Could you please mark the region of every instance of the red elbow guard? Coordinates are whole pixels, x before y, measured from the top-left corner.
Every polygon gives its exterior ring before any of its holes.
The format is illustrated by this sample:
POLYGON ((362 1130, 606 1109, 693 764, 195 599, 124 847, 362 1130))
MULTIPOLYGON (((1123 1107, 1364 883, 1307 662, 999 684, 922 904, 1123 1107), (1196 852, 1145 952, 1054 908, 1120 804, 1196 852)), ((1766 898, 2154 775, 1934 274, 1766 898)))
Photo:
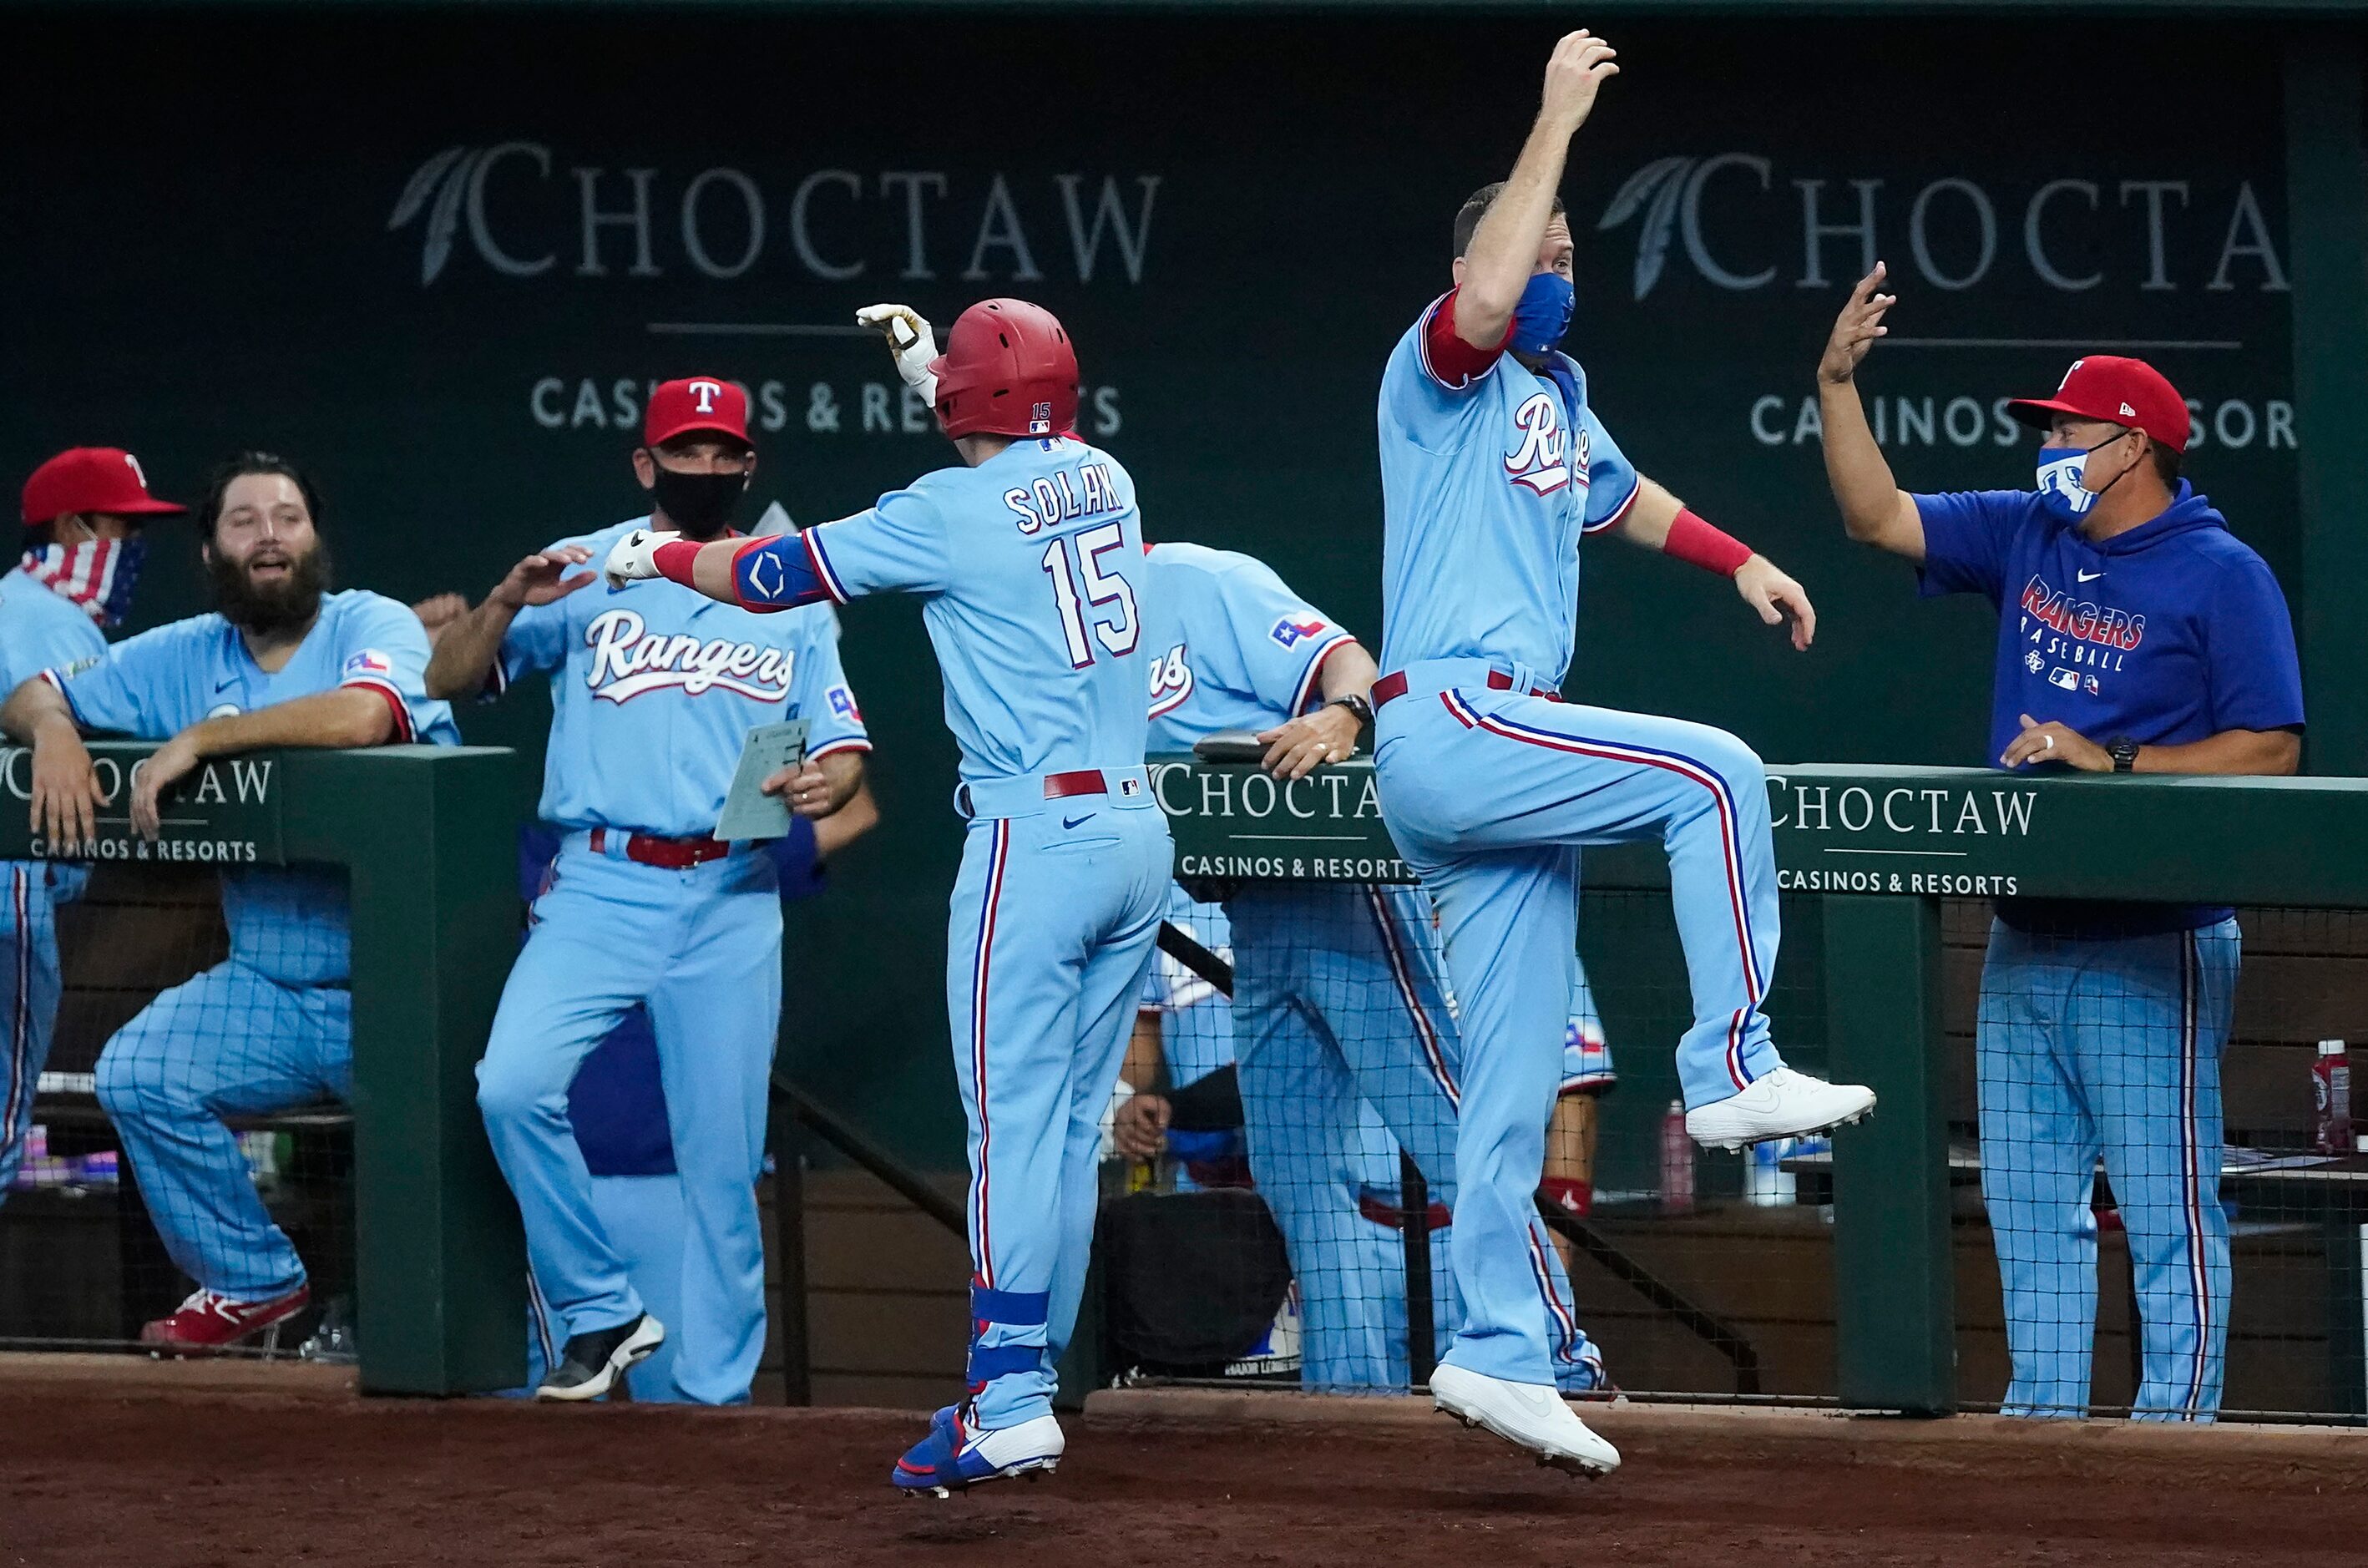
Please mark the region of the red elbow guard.
POLYGON ((1732 577, 1754 552, 1749 548, 1706 521, 1690 508, 1683 508, 1673 522, 1664 545, 1664 553, 1725 577, 1732 577))

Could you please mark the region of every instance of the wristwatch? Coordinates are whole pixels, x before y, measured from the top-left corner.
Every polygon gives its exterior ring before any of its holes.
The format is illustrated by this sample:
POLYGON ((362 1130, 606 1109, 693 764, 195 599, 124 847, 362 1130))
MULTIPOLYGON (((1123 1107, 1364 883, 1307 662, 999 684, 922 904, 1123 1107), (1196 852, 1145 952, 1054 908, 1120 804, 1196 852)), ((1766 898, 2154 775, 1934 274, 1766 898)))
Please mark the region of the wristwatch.
POLYGON ((2135 760, 2141 748, 2140 743, 2123 735, 2109 742, 2105 749, 2112 759, 2113 771, 2117 773, 2134 772, 2135 760))
POLYGON ((1327 706, 1336 705, 1347 709, 1358 721, 1360 725, 1369 725, 1373 722, 1374 712, 1372 703, 1367 698, 1354 694, 1347 694, 1331 699, 1327 706))

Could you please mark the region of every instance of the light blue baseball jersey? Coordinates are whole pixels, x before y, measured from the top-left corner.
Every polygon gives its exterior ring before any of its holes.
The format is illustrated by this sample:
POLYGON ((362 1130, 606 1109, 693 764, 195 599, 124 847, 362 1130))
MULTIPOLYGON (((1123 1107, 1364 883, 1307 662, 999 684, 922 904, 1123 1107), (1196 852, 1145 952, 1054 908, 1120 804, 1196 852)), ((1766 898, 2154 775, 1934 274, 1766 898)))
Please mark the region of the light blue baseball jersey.
POLYGON ((87 611, 50 588, 19 566, 0 576, 0 687, 9 690, 45 669, 59 668, 104 653, 107 644, 99 627, 87 611))
POLYGON ((1390 672, 1428 658, 1478 657, 1524 665, 1543 681, 1560 684, 1574 647, 1581 534, 1615 525, 1635 499, 1640 478, 1588 403, 1585 373, 1572 358, 1555 352, 1542 375, 1506 353, 1486 356, 1452 338, 1441 317, 1455 297, 1436 301, 1397 344, 1383 373, 1377 413, 1384 499, 1384 607, 1382 667, 1390 672))
MULTIPOLYGON (((96 660, 41 672, 63 693, 82 727, 161 741, 208 717, 244 712, 342 687, 367 689, 385 699, 395 718, 395 740, 456 745, 460 738, 447 704, 426 697, 424 676, 431 650, 420 621, 405 605, 369 591, 350 590, 324 595, 316 623, 279 673, 267 673, 255 662, 239 630, 214 612, 167 624, 113 645, 96 660)), ((299 985, 342 983, 351 968, 347 892, 343 880, 317 872, 260 868, 223 873, 223 905, 233 957, 275 981, 299 985)))
POLYGON ((1142 542, 1133 481, 1116 459, 1072 437, 1019 440, 978 467, 933 471, 860 514, 807 529, 803 536, 824 588, 838 602, 873 592, 908 592, 924 597, 924 619, 942 673, 947 724, 960 744, 963 782, 1094 768, 1140 767, 1145 752, 1147 653, 1143 650, 1142 542))
MULTIPOLYGON (((596 583, 554 602, 518 612, 504 639, 491 687, 496 692, 531 671, 552 672, 552 720, 540 816, 570 829, 612 827, 673 838, 704 837, 713 832, 750 729, 794 718, 808 721, 808 756, 871 746, 840 661, 837 614, 825 604, 766 615, 723 604, 672 582, 652 579, 612 591, 596 583)), ((650 521, 646 517, 554 543, 588 548, 594 572, 619 538, 650 521)))
POLYGON ((1304 712, 1317 699, 1320 668, 1326 656, 1354 637, 1292 592, 1269 567, 1247 555, 1186 543, 1158 543, 1146 551, 1152 752, 1187 752, 1198 739, 1223 729, 1265 731, 1304 712))
MULTIPOLYGON (((90 613, 19 566, 0 576, 0 700, 19 684, 47 669, 63 668, 105 654, 108 642, 90 613)), ((41 883, 56 901, 69 901, 78 895, 88 880, 86 868, 51 863, 41 883)), ((5 1127, 0 1127, 0 1141, 6 1137, 5 1127)))

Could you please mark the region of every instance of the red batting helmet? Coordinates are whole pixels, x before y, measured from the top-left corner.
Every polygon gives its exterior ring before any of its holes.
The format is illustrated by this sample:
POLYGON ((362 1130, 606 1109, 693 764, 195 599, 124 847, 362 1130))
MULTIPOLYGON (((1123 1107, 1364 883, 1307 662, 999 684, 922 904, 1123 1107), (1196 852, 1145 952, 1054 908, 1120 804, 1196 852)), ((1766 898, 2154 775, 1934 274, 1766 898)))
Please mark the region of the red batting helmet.
POLYGON ((1072 343, 1057 318, 1038 305, 1013 299, 991 299, 971 306, 953 324, 943 352, 928 366, 938 381, 936 412, 949 438, 985 432, 1017 437, 1071 434, 1077 412, 1079 374, 1072 343))

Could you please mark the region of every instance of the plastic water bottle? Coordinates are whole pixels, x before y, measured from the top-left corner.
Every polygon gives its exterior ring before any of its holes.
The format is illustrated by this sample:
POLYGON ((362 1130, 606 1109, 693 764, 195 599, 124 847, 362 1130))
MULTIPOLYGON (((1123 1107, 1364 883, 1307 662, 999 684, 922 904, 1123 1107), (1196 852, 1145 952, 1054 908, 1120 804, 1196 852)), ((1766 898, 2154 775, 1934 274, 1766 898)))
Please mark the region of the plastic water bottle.
POLYGON ((1694 1146, 1685 1126, 1685 1109, 1681 1100, 1671 1100, 1662 1123, 1660 1145, 1660 1210, 1666 1214, 1683 1214, 1692 1212, 1695 1198, 1694 1146))
POLYGON ((2353 1143, 2349 1070, 2345 1041, 2339 1040, 2319 1040, 2313 1066, 2314 1118, 2314 1143, 2321 1153, 2340 1154, 2351 1151, 2353 1143))

